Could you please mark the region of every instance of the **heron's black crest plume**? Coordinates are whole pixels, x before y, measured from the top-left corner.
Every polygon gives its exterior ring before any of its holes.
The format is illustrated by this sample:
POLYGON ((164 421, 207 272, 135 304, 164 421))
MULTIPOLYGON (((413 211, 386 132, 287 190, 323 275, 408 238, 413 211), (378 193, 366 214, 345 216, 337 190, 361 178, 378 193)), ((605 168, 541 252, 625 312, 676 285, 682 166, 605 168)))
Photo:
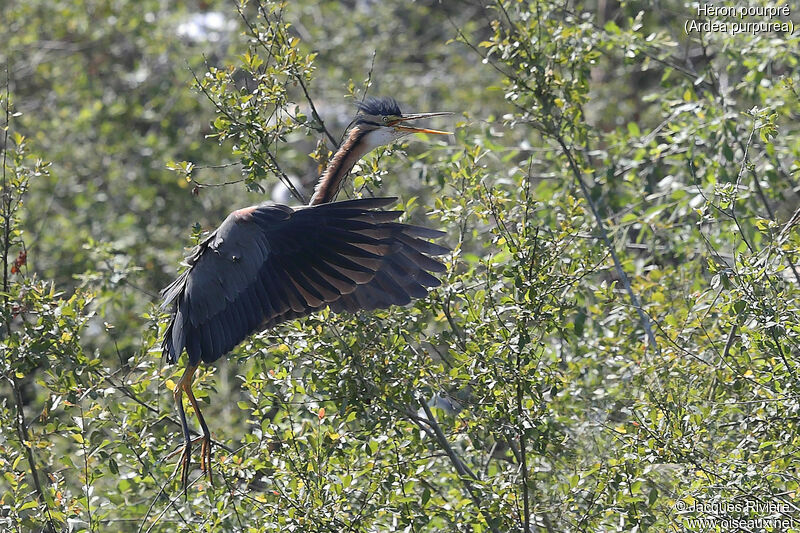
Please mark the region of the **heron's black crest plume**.
POLYGON ((394 98, 388 97, 379 98, 371 97, 361 102, 357 103, 358 110, 363 114, 377 116, 401 116, 402 112, 398 103, 394 98))

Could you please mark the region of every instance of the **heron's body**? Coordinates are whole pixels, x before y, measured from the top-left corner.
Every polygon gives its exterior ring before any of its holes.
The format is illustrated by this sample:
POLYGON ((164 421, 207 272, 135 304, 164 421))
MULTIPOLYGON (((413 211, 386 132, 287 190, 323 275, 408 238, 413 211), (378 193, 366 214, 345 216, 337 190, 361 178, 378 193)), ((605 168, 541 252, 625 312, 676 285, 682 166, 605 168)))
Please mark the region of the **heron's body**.
POLYGON ((438 286, 440 281, 428 272, 442 272, 445 266, 430 257, 446 253, 447 249, 426 240, 442 236, 443 232, 394 222, 403 212, 379 210, 395 201, 392 197, 332 202, 345 177, 360 158, 371 150, 413 132, 445 133, 399 125, 406 121, 436 114, 402 115, 394 99, 372 100, 359 107, 362 113, 318 183, 309 206, 294 208, 283 205, 265 204, 236 210, 187 257, 189 268, 162 292, 165 306, 172 306, 173 316, 162 344, 164 354, 175 364, 185 348, 189 359, 187 369, 175 390, 176 403, 182 421, 185 444, 183 459, 183 483, 186 488, 191 441, 181 398, 185 391, 203 429, 202 468, 210 474, 210 433, 191 390, 192 376, 199 363, 212 363, 230 351, 251 333, 267 329, 287 320, 302 317, 328 306, 333 312, 370 310, 409 303, 412 299, 426 296, 428 288, 438 286))

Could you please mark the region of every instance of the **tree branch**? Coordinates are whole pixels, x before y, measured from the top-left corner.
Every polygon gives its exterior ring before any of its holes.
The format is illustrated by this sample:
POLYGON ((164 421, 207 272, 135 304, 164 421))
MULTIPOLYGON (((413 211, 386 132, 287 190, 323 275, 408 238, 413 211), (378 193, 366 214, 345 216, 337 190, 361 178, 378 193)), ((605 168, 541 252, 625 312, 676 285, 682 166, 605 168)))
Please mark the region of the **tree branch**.
MULTIPOLYGON (((2 184, 2 198, 4 231, 3 240, 3 293, 4 309, 8 309, 9 290, 8 273, 8 257, 10 246, 11 197, 7 184, 7 173, 6 169, 8 146, 8 138, 10 127, 10 96, 8 62, 6 68, 5 122, 3 137, 2 184)), ((10 336, 10 320, 5 320, 6 324, 7 332, 10 336)))
MULTIPOLYGON (((2 181, 2 215, 4 227, 3 232, 2 252, 3 270, 3 308, 6 336, 11 336, 11 325, 9 305, 9 297, 10 287, 8 267, 8 256, 11 245, 12 204, 11 192, 8 187, 6 165, 7 167, 8 139, 11 115, 10 108, 10 85, 8 64, 6 64, 5 125, 3 136, 2 181)), ((17 415, 17 436, 24 450, 30 470, 38 500, 45 508, 47 527, 51 533, 55 533, 56 529, 41 484, 34 454, 30 444, 30 438, 24 412, 24 403, 17 379, 13 374, 6 377, 12 388, 17 415)))
MULTIPOLYGON (((332 144, 334 148, 338 147, 338 144, 334 137, 327 128, 323 120, 319 114, 306 86, 304 79, 301 75, 293 71, 291 74, 300 86, 309 105, 314 119, 319 125, 321 130, 332 144)), ((260 33, 250 22, 238 4, 236 6, 238 13, 250 31, 254 39, 271 55, 271 48, 262 38, 260 33)), ((259 8, 268 22, 267 12, 259 0, 259 8)), ((277 24, 278 31, 280 31, 280 24, 277 24)))
POLYGON ((523 411, 523 392, 521 380, 522 378, 521 355, 518 351, 517 356, 516 404, 517 409, 520 455, 520 463, 522 478, 523 504, 524 517, 523 520, 523 533, 530 533, 530 519, 529 496, 527 458, 526 459, 527 449, 524 423, 522 423, 523 411))
MULTIPOLYGON (((268 139, 265 138, 263 132, 260 132, 254 136, 260 141, 264 151, 269 158, 271 170, 277 174, 280 180, 289 190, 294 197, 303 204, 307 203, 306 199, 294 185, 289 178, 281 168, 277 160, 268 147, 268 139)), ((207 89, 203 85, 194 70, 189 68, 198 87, 201 91, 220 113, 224 115, 233 123, 241 127, 251 135, 249 126, 243 123, 236 117, 235 117, 210 95, 207 89)))
POLYGON ((478 478, 456 453, 448 441, 446 436, 434 416, 426 401, 421 397, 417 399, 425 414, 425 418, 418 416, 414 410, 407 405, 405 415, 421 428, 436 441, 439 446, 445 453, 458 474, 461 481, 477 508, 485 515, 487 524, 494 533, 499 533, 496 523, 487 510, 482 507, 478 493, 471 480, 478 480, 478 478))
POLYGON ((47 517, 47 523, 50 533, 56 533, 57 529, 55 527, 44 492, 40 483, 38 470, 32 448, 30 446, 30 438, 24 412, 22 395, 16 377, 7 378, 11 385, 13 391, 17 414, 17 432, 20 443, 25 450, 26 455, 34 485, 38 498, 44 506, 47 517))
MULTIPOLYGON (((589 205, 595 219, 603 241, 611 255, 615 270, 633 306, 636 310, 649 341, 656 353, 661 353, 654 335, 649 317, 644 311, 637 295, 633 290, 629 280, 622 266, 616 251, 610 239, 601 215, 589 192, 587 185, 583 180, 577 164, 571 151, 560 134, 556 133, 554 137, 561 147, 567 158, 575 180, 578 184, 585 199, 589 205)), ((653 374, 660 389, 660 381, 657 374, 653 374)))

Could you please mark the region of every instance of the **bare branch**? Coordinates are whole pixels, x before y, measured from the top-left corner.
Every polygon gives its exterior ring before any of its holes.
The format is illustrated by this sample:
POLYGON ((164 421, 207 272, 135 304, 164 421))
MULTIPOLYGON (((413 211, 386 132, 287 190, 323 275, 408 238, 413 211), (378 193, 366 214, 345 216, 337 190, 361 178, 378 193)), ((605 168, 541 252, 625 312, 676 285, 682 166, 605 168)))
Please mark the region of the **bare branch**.
POLYGON ((11 385, 13 391, 17 415, 17 431, 21 446, 25 449, 26 455, 37 496, 42 505, 44 506, 47 517, 47 527, 50 533, 56 533, 57 529, 55 527, 46 498, 39 479, 39 474, 34 454, 30 444, 30 437, 28 431, 28 426, 25 419, 22 395, 16 377, 7 378, 11 385))
POLYGON ((471 480, 478 480, 478 478, 456 453, 448 441, 446 436, 434 416, 426 401, 421 397, 417 399, 425 414, 425 419, 419 416, 409 407, 406 408, 406 415, 419 426, 425 430, 437 443, 441 449, 445 452, 460 478, 464 486, 474 503, 486 517, 487 524, 494 533, 500 533, 496 526, 496 522, 481 504, 480 497, 471 480))
MULTIPOLYGON (((627 275, 623 269, 617 253, 610 239, 601 215, 590 193, 572 153, 561 135, 556 132, 555 137, 567 158, 575 180, 579 187, 593 214, 602 239, 611 255, 615 270, 633 306, 637 312, 650 344, 657 354, 661 354, 653 332, 649 316, 644 312, 639 299, 633 290, 627 275)), ((657 374, 653 374, 658 387, 662 388, 657 374)))
MULTIPOLYGON (((320 130, 324 133, 335 149, 339 145, 334 137, 327 128, 323 120, 319 114, 313 100, 310 95, 302 75, 296 72, 291 72, 291 74, 300 86, 304 94, 306 100, 310 107, 314 119, 319 125, 320 130)), ((262 38, 260 33, 250 22, 238 4, 237 3, 236 7, 239 14, 245 24, 251 32, 251 34, 266 51, 271 55, 271 47, 262 38)), ((268 21, 266 11, 259 1, 259 7, 266 20, 268 21)), ((280 24, 277 24, 278 31, 280 31, 280 24)))
MULTIPOLYGON (((307 203, 306 199, 294 185, 286 174, 281 168, 277 160, 268 147, 268 141, 262 132, 258 132, 255 136, 261 142, 263 150, 267 154, 270 164, 270 170, 276 173, 281 181, 289 190, 294 197, 303 204, 307 203)), ((219 104, 211 95, 202 83, 192 68, 189 69, 195 80, 197 86, 210 102, 214 105, 217 110, 228 118, 233 123, 242 128, 250 134, 251 129, 219 104)))

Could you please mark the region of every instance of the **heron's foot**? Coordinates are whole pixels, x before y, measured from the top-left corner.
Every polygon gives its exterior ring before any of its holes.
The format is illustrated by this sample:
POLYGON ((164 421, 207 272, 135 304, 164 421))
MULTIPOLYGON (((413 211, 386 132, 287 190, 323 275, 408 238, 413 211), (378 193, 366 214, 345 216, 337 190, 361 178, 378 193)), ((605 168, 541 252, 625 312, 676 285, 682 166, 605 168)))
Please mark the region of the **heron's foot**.
POLYGON ((187 441, 184 447, 178 449, 168 455, 167 460, 181 452, 181 458, 173 475, 177 474, 177 469, 181 467, 181 482, 185 494, 187 493, 189 477, 189 473, 191 469, 191 452, 193 444, 201 443, 201 470, 208 478, 213 485, 213 480, 211 462, 211 438, 210 434, 187 441))
POLYGON ((183 447, 176 450, 167 455, 166 460, 170 459, 179 453, 181 454, 181 458, 176 467, 173 477, 177 474, 178 467, 182 469, 181 474, 181 482, 186 496, 188 485, 188 481, 191 463, 191 449, 193 444, 195 444, 203 439, 203 437, 199 437, 191 441, 187 441, 183 447))
POLYGON ((202 438, 201 451, 201 469, 203 473, 207 475, 209 482, 213 484, 212 468, 211 461, 211 449, 212 443, 210 434, 204 434, 202 438))
MULTIPOLYGON (((181 453, 185 452, 185 446, 183 447, 177 448, 177 449, 169 453, 165 458, 165 460, 169 460, 181 453)), ((191 441, 191 445, 195 445, 203 439, 202 435, 201 437, 197 437, 191 441)))
POLYGON ((182 469, 181 478, 181 484, 183 487, 185 498, 187 495, 189 474, 191 461, 191 441, 187 441, 183 449, 183 451, 179 465, 182 469))

